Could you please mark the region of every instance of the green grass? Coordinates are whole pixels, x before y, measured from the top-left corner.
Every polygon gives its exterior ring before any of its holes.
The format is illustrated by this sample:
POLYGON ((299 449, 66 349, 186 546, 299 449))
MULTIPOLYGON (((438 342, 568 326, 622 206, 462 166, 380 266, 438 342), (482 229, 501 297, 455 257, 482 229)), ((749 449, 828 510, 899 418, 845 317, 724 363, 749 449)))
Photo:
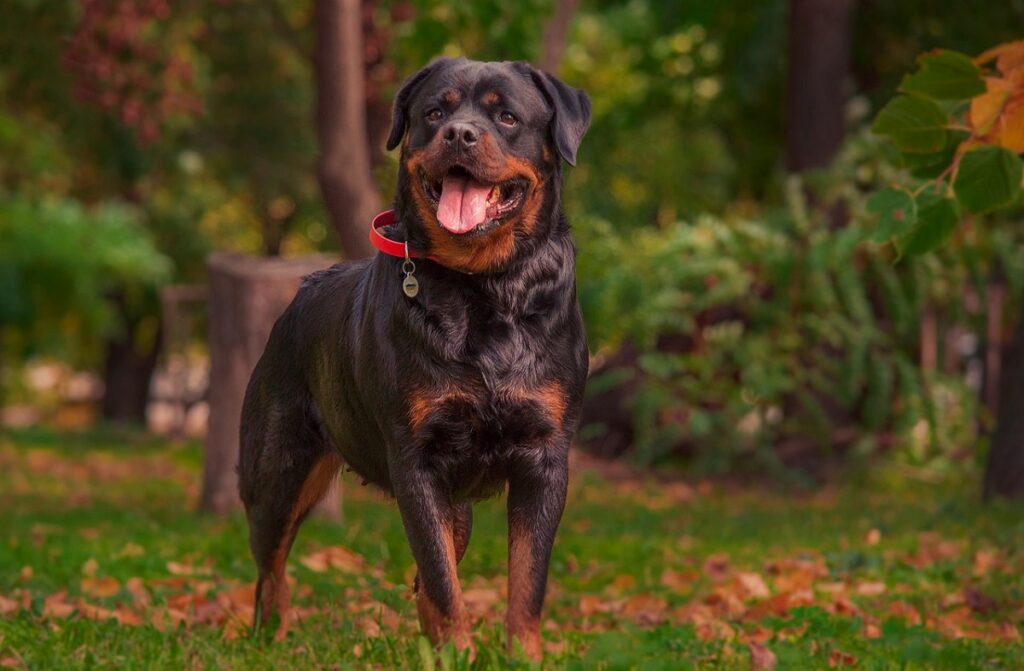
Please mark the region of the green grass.
MULTIPOLYGON (((828 668, 854 662, 858 669, 1024 669, 1024 524, 1024 508, 1007 504, 981 508, 967 489, 916 483, 901 491, 839 488, 801 497, 722 484, 694 488, 634 478, 607 480, 595 469, 578 465, 553 560, 545 623, 546 669, 751 669, 751 641, 762 644, 778 659, 778 669, 828 668), (769 593, 743 591, 750 580, 762 580, 769 593)), ((503 501, 478 504, 473 539, 460 571, 476 624, 477 653, 474 662, 448 648, 436 652, 419 636, 408 587, 413 567, 397 512, 389 502, 346 477, 343 524, 314 519, 304 525, 289 561, 297 607, 306 614, 283 643, 272 643, 269 630, 255 640, 241 634, 245 605, 215 606, 253 578, 243 518, 215 519, 194 514, 202 453, 197 445, 173 445, 131 432, 96 431, 76 436, 35 429, 0 438, 0 665, 17 668, 218 669, 336 668, 481 669, 531 668, 529 661, 505 656, 501 623, 506 555, 503 501), (344 546, 364 559, 364 569, 315 572, 299 559, 331 546, 344 546), (137 624, 107 618, 113 612, 127 613, 137 624), (95 591, 106 577, 109 591, 95 591)))

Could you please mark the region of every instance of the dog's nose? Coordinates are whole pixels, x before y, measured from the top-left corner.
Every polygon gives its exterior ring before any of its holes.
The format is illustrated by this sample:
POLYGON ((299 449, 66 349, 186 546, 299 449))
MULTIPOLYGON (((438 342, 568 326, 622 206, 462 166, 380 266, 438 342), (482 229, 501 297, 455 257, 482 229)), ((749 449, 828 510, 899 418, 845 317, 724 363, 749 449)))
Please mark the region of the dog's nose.
POLYGON ((449 145, 455 146, 459 145, 467 147, 470 147, 476 144, 478 140, 478 135, 476 130, 468 124, 462 123, 452 123, 445 129, 444 138, 445 142, 449 145))

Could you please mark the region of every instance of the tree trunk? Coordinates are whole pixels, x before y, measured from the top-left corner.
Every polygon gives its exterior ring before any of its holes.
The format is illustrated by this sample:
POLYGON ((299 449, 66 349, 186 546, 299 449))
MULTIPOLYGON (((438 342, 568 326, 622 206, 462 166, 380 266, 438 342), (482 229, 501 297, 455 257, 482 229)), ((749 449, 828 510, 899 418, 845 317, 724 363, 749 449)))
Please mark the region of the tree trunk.
POLYGON ((1012 340, 1005 350, 998 388, 998 408, 995 427, 991 440, 984 485, 984 496, 986 500, 998 497, 1024 499, 1024 311, 1018 318, 1012 340))
POLYGON ((316 117, 320 150, 317 169, 320 186, 333 225, 345 254, 350 258, 361 258, 374 253, 366 235, 372 218, 381 208, 381 199, 371 173, 365 110, 365 78, 360 0, 316 0, 316 34, 315 63, 317 94, 316 117))
POLYGON ((123 296, 117 296, 114 301, 120 308, 123 331, 105 342, 104 369, 104 389, 100 410, 102 418, 113 422, 145 424, 150 384, 156 363, 161 341, 159 319, 151 315, 138 318, 129 315, 123 296), (148 320, 155 320, 156 327, 148 336, 140 333, 140 328, 154 324, 148 320))
POLYGON ((789 171, 796 172, 828 166, 844 138, 845 85, 851 69, 851 27, 853 0, 789 0, 787 93, 786 106, 786 166, 789 171))
MULTIPOLYGON (((238 456, 240 416, 245 390, 251 373, 263 351, 274 323, 293 298, 304 276, 332 264, 336 260, 325 256, 311 256, 293 260, 249 257, 216 252, 208 261, 209 287, 209 345, 211 365, 209 393, 210 418, 205 448, 204 473, 200 507, 204 511, 222 515, 240 507, 236 468, 238 456)), ((336 499, 325 508, 338 510, 336 499)))
POLYGON ((543 31, 542 42, 542 52, 539 63, 540 69, 553 74, 556 73, 566 47, 571 20, 579 5, 579 0, 557 0, 554 13, 545 26, 543 31))

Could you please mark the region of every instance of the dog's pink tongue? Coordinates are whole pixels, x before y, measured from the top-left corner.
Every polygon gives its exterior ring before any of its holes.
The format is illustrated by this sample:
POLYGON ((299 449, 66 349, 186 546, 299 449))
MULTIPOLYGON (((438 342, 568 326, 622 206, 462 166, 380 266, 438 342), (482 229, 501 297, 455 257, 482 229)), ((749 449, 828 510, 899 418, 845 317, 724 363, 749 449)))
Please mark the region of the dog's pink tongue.
POLYGON ((445 229, 456 234, 462 234, 470 231, 486 220, 487 200, 491 188, 467 177, 446 176, 443 182, 437 213, 438 220, 445 229))

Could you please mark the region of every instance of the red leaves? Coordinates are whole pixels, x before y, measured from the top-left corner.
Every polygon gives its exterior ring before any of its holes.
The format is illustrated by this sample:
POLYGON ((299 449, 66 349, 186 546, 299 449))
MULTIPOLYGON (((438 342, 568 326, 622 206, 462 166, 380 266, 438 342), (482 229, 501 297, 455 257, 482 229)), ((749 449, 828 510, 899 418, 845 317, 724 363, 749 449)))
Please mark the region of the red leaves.
POLYGON ((161 125, 173 116, 198 113, 202 105, 194 90, 195 78, 192 63, 183 55, 188 53, 188 34, 170 29, 171 8, 165 0, 102 2, 90 0, 82 3, 82 19, 71 37, 63 57, 64 65, 75 78, 75 94, 78 99, 98 105, 136 133, 141 142, 150 143, 156 139, 161 125))

